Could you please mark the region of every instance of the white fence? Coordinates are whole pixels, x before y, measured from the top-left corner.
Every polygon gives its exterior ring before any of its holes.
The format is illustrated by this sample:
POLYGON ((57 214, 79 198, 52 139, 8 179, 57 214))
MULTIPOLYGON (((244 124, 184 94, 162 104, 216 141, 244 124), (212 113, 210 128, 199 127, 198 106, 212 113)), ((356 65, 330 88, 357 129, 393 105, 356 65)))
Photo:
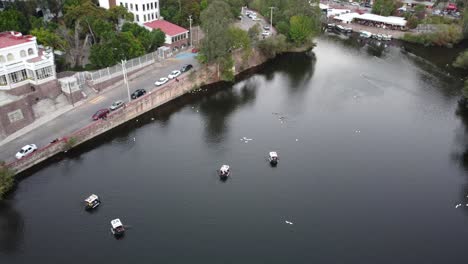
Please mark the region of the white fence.
MULTIPOLYGON (((122 65, 120 62, 119 64, 92 72, 89 72, 90 78, 92 84, 98 84, 102 82, 106 81, 119 75, 122 75, 122 65)), ((140 57, 129 60, 125 63, 126 71, 129 72, 139 69, 160 60, 157 51, 155 52, 146 54, 140 57)))

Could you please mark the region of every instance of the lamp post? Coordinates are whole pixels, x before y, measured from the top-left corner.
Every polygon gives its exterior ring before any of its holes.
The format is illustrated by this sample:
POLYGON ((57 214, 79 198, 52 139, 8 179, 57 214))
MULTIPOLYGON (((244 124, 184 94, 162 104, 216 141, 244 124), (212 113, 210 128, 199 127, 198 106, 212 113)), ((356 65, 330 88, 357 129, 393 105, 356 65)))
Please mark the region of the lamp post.
POLYGON ((188 18, 190 25, 190 47, 192 47, 192 24, 193 18, 192 20, 192 15, 189 15, 189 20, 188 18))
POLYGON ((272 26, 273 13, 273 9, 276 7, 269 7, 271 11, 270 18, 270 29, 272 30, 273 27, 272 26))
POLYGON ((123 76, 124 80, 124 82, 126 85, 127 90, 128 94, 128 98, 129 102, 131 101, 131 97, 130 92, 128 81, 126 69, 126 66, 125 65, 127 61, 125 60, 121 60, 123 76))

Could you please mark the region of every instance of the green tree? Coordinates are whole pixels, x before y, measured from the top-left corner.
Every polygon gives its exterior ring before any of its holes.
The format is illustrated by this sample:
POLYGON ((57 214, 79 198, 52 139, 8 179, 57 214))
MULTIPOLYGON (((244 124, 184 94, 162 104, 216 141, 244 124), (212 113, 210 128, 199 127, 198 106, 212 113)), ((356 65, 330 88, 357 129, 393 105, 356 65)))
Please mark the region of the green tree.
POLYGON ((6 166, 4 162, 0 162, 0 200, 4 199, 6 194, 10 191, 14 184, 14 174, 12 170, 11 170, 7 167, 6 166))
POLYGON ((228 35, 227 29, 233 20, 229 5, 222 1, 216 0, 209 4, 209 5, 201 14, 201 27, 206 34, 201 43, 201 52, 209 63, 223 57, 227 54, 231 44, 228 35))
POLYGON ((384 16, 389 16, 393 14, 397 9, 398 8, 397 4, 395 0, 375 0, 373 5, 372 8, 372 13, 384 16))
POLYGON ((261 34, 261 29, 260 24, 256 23, 255 25, 248 29, 248 35, 251 41, 254 42, 258 41, 259 37, 260 32, 261 34))
POLYGON ((291 39, 294 43, 298 44, 302 44, 311 39, 313 31, 312 29, 313 27, 313 22, 312 18, 306 16, 300 15, 299 16, 295 16, 291 17, 290 22, 290 26, 289 35, 291 39))
POLYGON ((122 27, 122 32, 131 32, 140 42, 144 48, 146 52, 150 52, 155 51, 158 47, 162 46, 165 40, 165 35, 160 29, 151 31, 134 23, 125 23, 122 27))
POLYGON ((466 50, 458 55, 458 56, 453 64, 454 67, 465 69, 468 69, 468 50, 466 50))
POLYGON ((106 41, 105 42, 93 45, 91 49, 90 60, 92 64, 95 68, 102 68, 114 65, 125 59, 128 60, 145 54, 145 50, 143 46, 137 38, 130 32, 122 32, 117 34, 113 33, 109 33, 106 37, 106 41))
POLYGON ((55 32, 42 28, 37 28, 32 30, 31 29, 31 34, 35 36, 40 44, 51 47, 55 49, 58 49, 62 51, 66 51, 67 49, 67 42, 57 34, 55 32))
POLYGON ((0 31, 16 31, 20 32, 24 34, 28 33, 30 26, 29 22, 25 16, 23 14, 16 10, 12 9, 9 9, 4 11, 0 12, 0 31))

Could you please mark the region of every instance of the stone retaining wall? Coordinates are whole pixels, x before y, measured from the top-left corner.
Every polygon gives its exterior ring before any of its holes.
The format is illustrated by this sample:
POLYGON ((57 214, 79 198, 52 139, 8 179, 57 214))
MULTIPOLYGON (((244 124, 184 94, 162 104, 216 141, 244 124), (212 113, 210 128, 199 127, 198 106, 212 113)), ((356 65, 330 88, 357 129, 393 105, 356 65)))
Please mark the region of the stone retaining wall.
MULTIPOLYGON (((157 90, 149 92, 146 95, 134 100, 118 110, 108 115, 107 118, 96 121, 61 140, 45 147, 20 160, 7 164, 15 173, 19 173, 57 154, 66 150, 67 148, 81 144, 118 126, 170 101, 175 99, 187 93, 192 90, 208 84, 212 84, 220 81, 218 76, 217 67, 213 65, 208 67, 207 66, 194 70, 180 78, 178 82, 172 80, 163 87, 157 90)), ((234 56, 236 68, 236 74, 245 69, 250 69, 266 62, 267 58, 257 51, 254 50, 249 59, 244 61, 242 60, 242 56, 234 56)))

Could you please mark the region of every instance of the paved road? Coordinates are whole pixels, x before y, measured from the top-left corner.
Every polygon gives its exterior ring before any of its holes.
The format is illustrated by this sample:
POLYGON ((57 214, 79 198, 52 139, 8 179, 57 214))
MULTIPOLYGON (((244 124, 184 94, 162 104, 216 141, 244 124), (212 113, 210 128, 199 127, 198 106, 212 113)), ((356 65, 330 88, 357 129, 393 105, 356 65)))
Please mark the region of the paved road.
MULTIPOLYGON (((68 135, 77 130, 84 127, 92 122, 91 117, 98 109, 107 108, 115 101, 120 100, 128 101, 128 94, 126 89, 123 85, 119 87, 110 88, 93 97, 88 99, 85 103, 62 115, 25 134, 10 142, 5 144, 0 147, 0 159, 8 162, 14 160, 15 153, 24 145, 34 143, 40 148, 46 146, 53 139, 62 137, 68 135)), ((172 58, 166 60, 160 65, 155 64, 143 74, 129 81, 130 92, 140 88, 150 91, 161 88, 154 86, 154 82, 159 78, 167 76, 172 70, 179 69, 186 64, 192 64, 196 70, 199 66, 194 56, 195 55, 188 52, 184 52, 179 54, 172 58)))

